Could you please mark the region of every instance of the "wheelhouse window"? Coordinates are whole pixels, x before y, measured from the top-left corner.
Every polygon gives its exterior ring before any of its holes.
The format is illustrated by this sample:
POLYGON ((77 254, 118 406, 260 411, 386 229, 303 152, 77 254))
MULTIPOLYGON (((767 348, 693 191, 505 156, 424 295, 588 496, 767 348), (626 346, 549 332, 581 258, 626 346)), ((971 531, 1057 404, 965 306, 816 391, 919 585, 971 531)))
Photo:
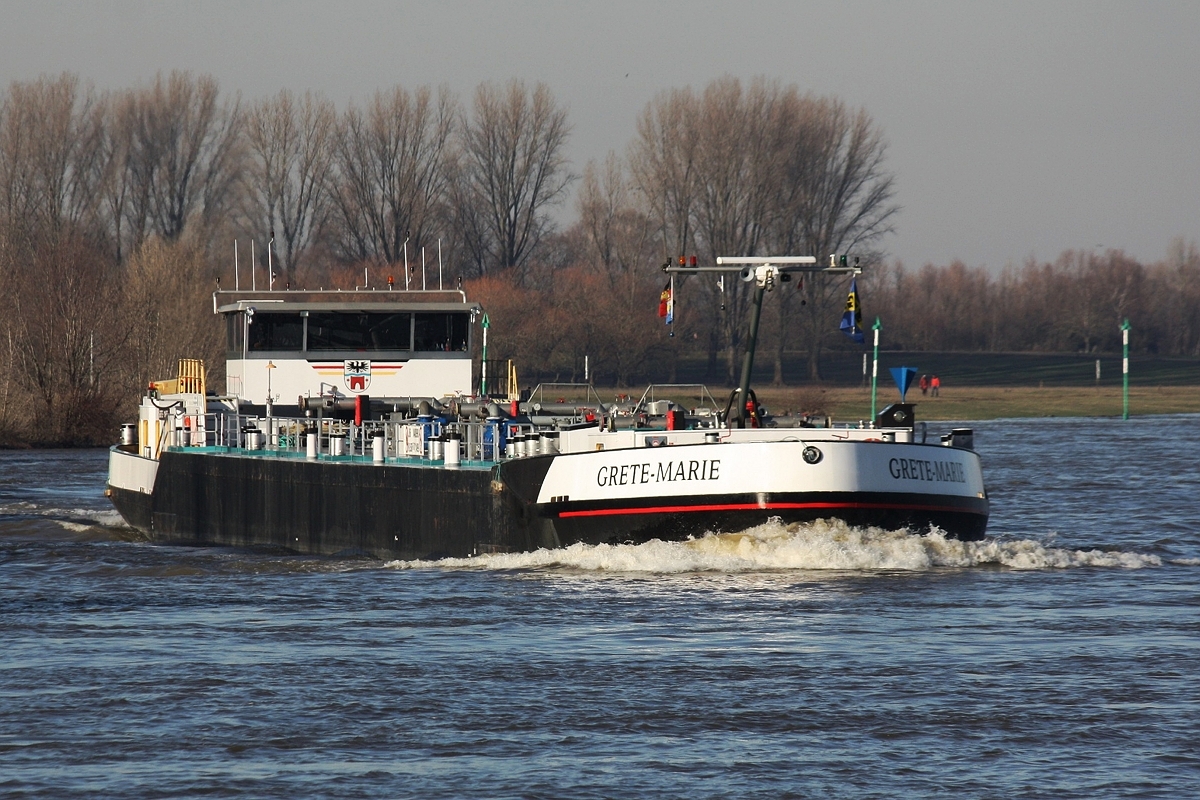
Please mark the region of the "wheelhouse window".
POLYGON ((411 313, 370 314, 366 313, 325 313, 311 312, 308 318, 308 350, 322 351, 409 350, 411 343, 411 313))
POLYGON ((467 351, 469 315, 464 313, 416 313, 415 318, 414 333, 415 351, 467 351))
POLYGON ((229 313, 225 315, 227 339, 227 349, 232 352, 241 352, 243 348, 244 318, 243 313, 229 313))
POLYGON ((301 351, 303 346, 303 320, 299 314, 264 313, 260 311, 254 315, 249 326, 248 351, 301 351))

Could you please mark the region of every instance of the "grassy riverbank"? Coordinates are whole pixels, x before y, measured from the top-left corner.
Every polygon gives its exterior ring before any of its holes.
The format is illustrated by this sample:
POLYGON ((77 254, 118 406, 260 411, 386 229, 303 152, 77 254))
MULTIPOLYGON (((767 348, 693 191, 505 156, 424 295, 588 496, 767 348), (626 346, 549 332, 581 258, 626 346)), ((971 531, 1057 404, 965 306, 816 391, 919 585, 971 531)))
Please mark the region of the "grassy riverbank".
MULTIPOLYGON (((1120 416, 1122 412, 1122 391, 1120 386, 1082 387, 1020 387, 956 386, 942 389, 940 397, 922 396, 918 389, 910 389, 907 400, 918 403, 917 419, 934 420, 979 420, 1015 417, 1120 416)), ((774 413, 790 410, 794 412, 817 411, 831 415, 838 421, 869 419, 871 406, 869 389, 834 387, 776 388, 755 389, 760 400, 774 413)), ((1129 389, 1130 416, 1184 413, 1200 413, 1200 386, 1136 386, 1129 389)), ((879 409, 899 399, 898 393, 889 380, 889 386, 879 388, 877 405, 879 409)))

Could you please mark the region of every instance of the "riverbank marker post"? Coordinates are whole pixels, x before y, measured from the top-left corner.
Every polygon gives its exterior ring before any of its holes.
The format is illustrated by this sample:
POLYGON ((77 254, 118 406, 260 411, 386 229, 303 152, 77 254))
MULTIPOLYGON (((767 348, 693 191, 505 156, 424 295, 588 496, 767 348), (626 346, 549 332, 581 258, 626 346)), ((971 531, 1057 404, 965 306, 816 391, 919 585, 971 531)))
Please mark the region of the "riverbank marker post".
POLYGON ((483 333, 481 368, 481 380, 480 395, 486 404, 487 398, 487 334, 490 327, 490 321, 486 312, 484 311, 481 322, 483 333))
POLYGON ((880 332, 882 327, 880 318, 877 317, 872 327, 874 332, 873 361, 871 383, 872 390, 871 395, 871 419, 875 421, 876 413, 876 400, 878 365, 878 355, 880 332))
POLYGON ((1125 318, 1120 328, 1122 332, 1123 346, 1123 420, 1129 420, 1129 336, 1130 324, 1128 318, 1125 318))

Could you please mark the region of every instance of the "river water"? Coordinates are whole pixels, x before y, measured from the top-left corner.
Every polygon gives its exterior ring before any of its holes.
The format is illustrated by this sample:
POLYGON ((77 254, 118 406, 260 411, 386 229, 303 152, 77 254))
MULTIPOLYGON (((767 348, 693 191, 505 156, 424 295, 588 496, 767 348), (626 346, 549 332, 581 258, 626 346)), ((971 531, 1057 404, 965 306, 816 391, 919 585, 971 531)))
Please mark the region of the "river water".
POLYGON ((432 563, 385 563, 165 547, 138 542, 103 499, 105 451, 0 452, 0 797, 222 797, 589 798, 1196 797, 1200 787, 1200 416, 1118 420, 1048 419, 974 423, 994 509, 987 541, 970 544, 820 523, 791 530, 779 525, 686 543, 593 547, 432 563))

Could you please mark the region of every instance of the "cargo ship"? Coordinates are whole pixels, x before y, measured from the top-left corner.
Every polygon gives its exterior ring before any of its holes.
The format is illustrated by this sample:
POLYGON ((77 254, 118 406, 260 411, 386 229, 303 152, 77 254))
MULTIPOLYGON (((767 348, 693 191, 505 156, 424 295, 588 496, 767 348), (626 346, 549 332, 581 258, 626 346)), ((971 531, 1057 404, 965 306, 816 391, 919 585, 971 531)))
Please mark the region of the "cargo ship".
MULTIPOLYGON (((893 403, 866 425, 765 415, 748 384, 763 295, 794 270, 844 272, 854 268, 815 268, 815 258, 719 259, 716 267, 666 268, 738 272, 757 286, 741 383, 722 408, 703 387, 651 386, 639 397, 602 401, 591 387, 554 387, 520 395, 514 384, 489 393, 485 360, 477 374, 472 355, 484 315, 463 291, 214 292, 213 311, 223 320, 227 342, 225 393, 211 392, 203 363, 184 359, 173 379, 153 382, 140 403, 138 421, 122 426, 120 443, 111 448, 107 494, 127 522, 155 542, 395 559, 430 559, 590 544, 675 540, 746 529, 776 518, 786 523, 835 518, 850 523, 976 539, 984 537, 989 509, 979 458, 966 428, 934 436, 914 419, 914 404, 893 403)), ((492 387, 514 375, 492 375, 492 387)))

